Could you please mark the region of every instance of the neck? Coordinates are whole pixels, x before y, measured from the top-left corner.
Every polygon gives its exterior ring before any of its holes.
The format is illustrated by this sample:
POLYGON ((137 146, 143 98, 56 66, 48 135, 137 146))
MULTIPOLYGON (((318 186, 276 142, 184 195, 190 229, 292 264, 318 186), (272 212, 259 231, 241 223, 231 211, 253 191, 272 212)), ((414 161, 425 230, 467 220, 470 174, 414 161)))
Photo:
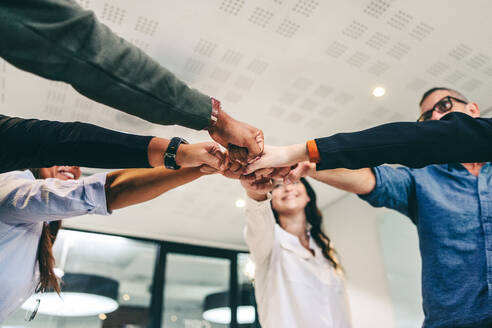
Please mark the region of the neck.
POLYGON ((478 176, 482 167, 486 164, 484 163, 461 163, 469 172, 471 174, 475 176, 478 176))
POLYGON ((298 237, 301 242, 304 246, 306 241, 309 246, 309 239, 307 235, 307 226, 306 221, 307 223, 306 216, 303 210, 296 213, 279 215, 279 221, 282 228, 288 232, 298 237))

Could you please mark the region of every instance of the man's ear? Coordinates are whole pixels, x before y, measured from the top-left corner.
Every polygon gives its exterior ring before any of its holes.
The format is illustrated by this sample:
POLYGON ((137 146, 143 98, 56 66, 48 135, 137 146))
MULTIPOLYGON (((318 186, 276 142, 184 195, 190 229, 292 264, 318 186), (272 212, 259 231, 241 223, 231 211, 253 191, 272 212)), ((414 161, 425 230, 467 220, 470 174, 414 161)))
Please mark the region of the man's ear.
POLYGON ((469 112, 471 116, 475 118, 480 117, 480 110, 477 103, 473 102, 469 102, 471 103, 466 104, 466 107, 469 112))

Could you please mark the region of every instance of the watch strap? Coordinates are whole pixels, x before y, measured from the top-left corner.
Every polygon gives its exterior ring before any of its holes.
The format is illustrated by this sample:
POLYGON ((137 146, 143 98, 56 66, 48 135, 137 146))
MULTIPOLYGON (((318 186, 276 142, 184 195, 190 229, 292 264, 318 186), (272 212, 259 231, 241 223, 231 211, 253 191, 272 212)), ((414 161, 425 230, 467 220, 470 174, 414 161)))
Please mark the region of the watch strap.
POLYGON ((176 170, 180 169, 180 167, 176 162, 176 157, 177 151, 181 143, 188 144, 188 143, 185 139, 178 137, 173 137, 170 141, 168 146, 164 155, 164 164, 166 168, 176 170))

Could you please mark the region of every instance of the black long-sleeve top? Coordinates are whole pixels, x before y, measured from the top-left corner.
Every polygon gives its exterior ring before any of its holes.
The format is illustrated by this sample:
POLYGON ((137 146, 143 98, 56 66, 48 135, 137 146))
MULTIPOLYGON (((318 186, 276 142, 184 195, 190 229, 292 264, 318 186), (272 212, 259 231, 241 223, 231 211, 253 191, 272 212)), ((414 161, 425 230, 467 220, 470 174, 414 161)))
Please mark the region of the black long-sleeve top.
POLYGON ((147 151, 151 136, 141 136, 117 132, 81 122, 67 123, 41 120, 16 118, 0 115, 0 172, 33 167, 49 167, 55 165, 73 165, 104 168, 128 168, 149 167, 147 151))
POLYGON ((328 137, 315 139, 320 156, 320 161, 317 165, 317 170, 340 168, 356 169, 377 166, 383 164, 401 164, 413 168, 417 168, 432 164, 480 162, 492 161, 492 119, 484 118, 474 118, 462 113, 454 112, 448 114, 438 121, 389 123, 358 132, 348 133, 341 133, 328 137))

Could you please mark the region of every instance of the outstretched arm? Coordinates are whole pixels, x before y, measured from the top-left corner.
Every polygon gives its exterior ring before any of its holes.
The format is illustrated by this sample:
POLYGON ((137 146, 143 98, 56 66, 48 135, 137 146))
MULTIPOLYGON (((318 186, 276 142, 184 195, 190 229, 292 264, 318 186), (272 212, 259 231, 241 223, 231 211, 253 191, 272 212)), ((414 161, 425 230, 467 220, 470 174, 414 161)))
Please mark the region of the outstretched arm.
MULTIPOLYGON (((153 167, 162 166, 165 152, 169 143, 168 139, 149 136, 141 136, 117 132, 89 124, 77 122, 69 123, 42 120, 14 118, 0 115, 0 173, 19 169, 41 167, 49 167, 55 165, 72 165, 103 168, 122 168, 153 167)), ((214 142, 189 145, 181 145, 178 150, 177 157, 177 164, 183 167, 191 167, 206 164, 218 169, 218 161, 206 153, 208 152, 215 156, 218 148, 214 142)))
POLYGON ((155 198, 168 191, 195 180, 204 175, 200 171, 200 167, 186 168, 175 171, 160 167, 159 168, 143 169, 127 169, 108 173, 105 186, 107 206, 108 211, 110 211, 141 203, 155 198))

